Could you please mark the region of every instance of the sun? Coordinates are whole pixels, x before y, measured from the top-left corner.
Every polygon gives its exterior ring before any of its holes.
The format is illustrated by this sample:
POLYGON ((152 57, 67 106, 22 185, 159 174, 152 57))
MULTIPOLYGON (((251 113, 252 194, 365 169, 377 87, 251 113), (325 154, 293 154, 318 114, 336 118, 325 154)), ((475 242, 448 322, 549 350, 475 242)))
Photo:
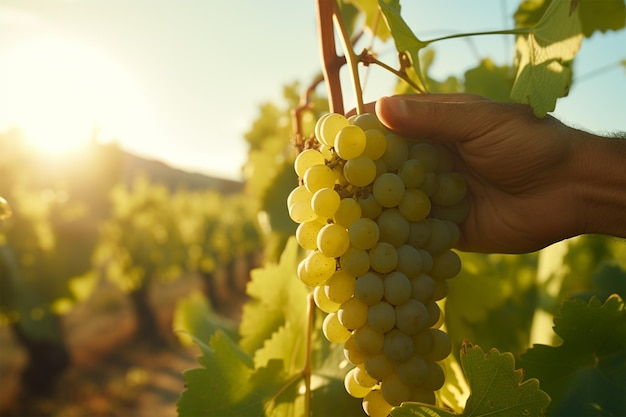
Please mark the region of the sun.
POLYGON ((136 86, 120 66, 96 48, 78 40, 59 36, 43 36, 15 44, 0 56, 0 129, 11 125, 22 130, 29 143, 40 151, 62 153, 76 148, 90 139, 95 129, 107 131, 117 135, 129 130, 138 120, 132 109, 141 108, 141 98, 136 86))

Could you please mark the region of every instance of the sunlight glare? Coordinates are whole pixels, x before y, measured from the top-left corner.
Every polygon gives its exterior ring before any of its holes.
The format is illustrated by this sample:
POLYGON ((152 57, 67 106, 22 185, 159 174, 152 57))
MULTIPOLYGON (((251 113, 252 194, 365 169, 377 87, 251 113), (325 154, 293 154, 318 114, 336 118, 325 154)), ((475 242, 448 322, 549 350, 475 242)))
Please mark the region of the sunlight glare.
POLYGON ((137 86, 118 65, 104 54, 91 46, 73 39, 59 36, 47 36, 29 40, 15 46, 0 57, 0 129, 11 125, 22 130, 30 143, 43 152, 62 153, 75 148, 89 140, 96 129, 117 135, 136 134, 137 123, 146 123, 146 110, 137 86))

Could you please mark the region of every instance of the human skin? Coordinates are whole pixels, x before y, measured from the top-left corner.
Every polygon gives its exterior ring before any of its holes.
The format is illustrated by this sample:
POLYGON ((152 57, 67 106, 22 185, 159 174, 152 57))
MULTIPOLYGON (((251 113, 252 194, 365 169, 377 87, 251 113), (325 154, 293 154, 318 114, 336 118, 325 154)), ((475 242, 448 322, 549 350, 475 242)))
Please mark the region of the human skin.
POLYGON ((480 96, 468 94, 425 94, 385 97, 366 106, 367 111, 374 112, 387 128, 406 137, 424 139, 445 145, 455 156, 456 169, 467 179, 470 213, 461 225, 461 240, 457 246, 459 250, 493 253, 523 253, 535 251, 556 242, 576 235, 595 233, 626 238, 626 139, 607 138, 567 126, 553 117, 537 118, 528 105, 495 102, 480 96))

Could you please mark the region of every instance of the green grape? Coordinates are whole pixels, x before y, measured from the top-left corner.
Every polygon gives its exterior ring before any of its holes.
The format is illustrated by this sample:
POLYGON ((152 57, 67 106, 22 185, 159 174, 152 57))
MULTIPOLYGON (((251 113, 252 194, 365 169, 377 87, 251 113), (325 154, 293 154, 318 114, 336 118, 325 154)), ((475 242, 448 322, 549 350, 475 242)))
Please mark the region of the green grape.
POLYGON ((431 299, 425 303, 425 305, 428 311, 429 316, 429 320, 426 326, 435 329, 439 329, 444 323, 444 316, 442 313, 441 309, 435 300, 431 299))
POLYGON ((398 209, 407 220, 413 222, 418 222, 425 219, 431 211, 431 202, 429 197, 422 191, 418 189, 412 188, 410 189, 406 189, 402 199, 398 205, 398 209))
POLYGON ((384 400, 393 406, 399 406, 401 403, 409 400, 411 395, 411 388, 400 380, 397 374, 393 373, 381 381, 381 390, 384 400))
POLYGON ((344 347, 343 349, 345 358, 354 365, 362 365, 367 357, 367 355, 358 349, 354 335, 353 333, 344 343, 344 347))
POLYGON ((344 127, 350 125, 346 117, 340 114, 336 113, 332 113, 325 117, 321 122, 319 130, 319 136, 317 136, 318 141, 325 145, 332 147, 334 146, 335 138, 338 132, 344 127))
POLYGON ((381 333, 385 333, 391 330, 395 326, 396 320, 396 315, 394 307, 387 302, 383 301, 373 305, 369 309, 367 323, 373 329, 381 333))
POLYGON ((405 384, 413 388, 420 386, 426 379, 428 371, 428 365, 426 360, 419 356, 411 356, 410 358, 398 365, 396 372, 400 380, 405 384))
POLYGON ((431 351, 434 344, 433 336, 429 328, 424 328, 424 329, 413 335, 412 336, 413 339, 414 353, 422 357, 431 351))
POLYGON ((432 194, 431 198, 434 203, 441 206, 453 206, 460 203, 466 195, 467 189, 467 185, 463 176, 456 172, 445 172, 438 175, 438 189, 432 194))
POLYGON ((359 365, 355 367, 354 376, 355 379, 358 384, 364 387, 372 388, 379 383, 378 381, 367 373, 365 369, 363 364, 359 364, 359 365))
POLYGON ((409 158, 415 160, 419 162, 425 167, 427 171, 434 171, 437 169, 439 162, 439 151, 432 145, 424 142, 413 145, 409 151, 409 158))
POLYGON ((423 272, 428 273, 430 272, 433 266, 433 259, 431 254, 427 251, 423 249, 417 249, 421 259, 423 268, 423 272))
POLYGON ((398 176, 402 179, 405 184, 406 188, 415 188, 420 186, 425 180, 427 171, 425 166, 420 162, 413 159, 409 159, 404 162, 397 172, 398 176))
POLYGON ((396 314, 396 327, 403 332, 409 335, 414 335, 418 333, 428 325, 429 319, 429 314, 427 309, 422 302, 410 298, 405 304, 395 306, 396 314))
POLYGON ((371 390, 370 388, 364 387, 357 383, 355 376, 355 369, 358 368, 353 368, 345 375, 344 380, 344 386, 349 395, 355 398, 364 398, 371 390))
POLYGON ((335 151, 339 157, 345 160, 353 159, 361 155, 366 146, 366 136, 364 131, 359 126, 349 125, 342 128, 337 134, 334 141, 334 145, 335 151))
POLYGON ((361 207, 357 201, 353 198, 345 198, 340 201, 339 206, 333 217, 334 222, 348 228, 358 219, 361 218, 362 210, 361 212, 361 207))
POLYGON ((380 215, 382 211, 382 207, 376 200, 372 194, 368 194, 367 196, 363 197, 359 197, 357 200, 361 208, 362 212, 362 216, 367 218, 374 219, 380 215))
POLYGON ((311 204, 313 211, 319 216, 328 218, 332 218, 338 209, 341 201, 339 194, 333 188, 321 188, 312 195, 311 204))
POLYGON ((434 280, 435 286, 435 292, 433 295, 433 300, 437 301, 441 300, 446 297, 447 297, 449 290, 448 281, 446 280, 434 280))
POLYGON ((316 306, 322 311, 326 313, 336 312, 341 304, 334 302, 327 297, 323 286, 316 286, 313 291, 313 296, 316 306))
POLYGON ((352 246, 340 257, 339 263, 340 262, 341 269, 353 276, 361 276, 368 272, 370 268, 370 258, 368 252, 356 248, 352 246))
POLYGON ((326 113, 321 116, 317 121, 314 128, 314 135, 318 142, 324 146, 328 147, 329 145, 323 142, 322 140, 321 127, 325 120, 333 115, 333 113, 326 113))
POLYGON ((391 243, 394 247, 400 247, 409 239, 409 223, 407 220, 397 208, 392 208, 383 211, 380 215, 377 220, 378 227, 380 231, 380 241, 391 243))
POLYGON ((422 183, 418 188, 419 189, 429 196, 432 196, 437 190, 439 186, 438 181, 438 175, 433 172, 426 172, 424 181, 422 183))
POLYGON ((303 179, 305 187, 312 193, 314 193, 318 190, 324 188, 333 188, 337 179, 337 175, 331 168, 326 165, 314 165, 307 169, 304 174, 303 179))
POLYGON ((376 176, 376 165, 374 161, 368 157, 363 156, 359 156, 347 161, 343 167, 343 174, 347 181, 354 186, 359 187, 364 187, 372 183, 376 176))
POLYGON ((366 217, 355 220, 348 230, 350 242, 352 246, 358 249, 365 250, 371 249, 379 240, 380 232, 378 224, 371 219, 366 217))
MULTIPOLYGON (((384 341, 384 337, 382 333, 376 331, 366 324, 366 325, 359 327, 354 333, 355 340, 357 348, 366 355, 374 355, 382 350, 384 341)), ((376 376, 370 373, 374 378, 376 376)))
POLYGON ((352 120, 351 123, 356 126, 360 127, 364 131, 375 129, 373 130, 380 130, 384 128, 380 123, 375 115, 371 113, 364 113, 355 116, 352 120))
POLYGON ((343 270, 337 270, 324 284, 324 291, 328 299, 332 302, 342 304, 351 298, 355 290, 356 281, 355 277, 343 270))
POLYGON ((420 253, 411 245, 406 244, 397 248, 398 258, 398 263, 396 267, 397 271, 402 273, 410 279, 419 276, 423 269, 422 259, 420 253))
POLYGON ((378 352, 367 357, 363 365, 366 371, 370 376, 378 381, 382 380, 395 372, 396 366, 395 362, 390 358, 389 358, 382 350, 378 352))
POLYGON ((454 247, 459 243, 460 239, 460 231, 459 226, 455 223, 449 220, 443 220, 446 224, 448 227, 450 234, 450 247, 454 247))
POLYGON ((377 160, 383 156, 386 150, 387 146, 387 140, 384 133, 380 130, 376 129, 369 129, 365 130, 366 140, 365 150, 364 148, 362 155, 369 158, 373 160, 377 160))
POLYGON ((457 204, 452 206, 440 206, 433 203, 431 210, 431 214, 435 217, 443 220, 447 220, 452 222, 456 224, 460 224, 464 220, 466 219, 469 213, 470 207, 469 201, 466 197, 457 204))
POLYGON ((405 192, 405 187, 403 181, 398 175, 389 172, 384 174, 383 174, 374 180, 372 191, 374 197, 381 206, 389 208, 397 206, 401 202, 405 192))
POLYGON ((322 324, 322 329, 325 336, 328 341, 335 343, 343 343, 351 336, 351 332, 342 325, 339 321, 336 313, 329 313, 325 318, 322 324))
POLYGON ((388 273, 392 271, 396 268, 398 261, 398 256, 397 251, 394 246, 386 242, 379 242, 369 250, 369 261, 371 268, 380 273, 388 273))
POLYGON ((433 344, 430 351, 423 355, 424 359, 435 362, 440 361, 446 358, 451 352, 451 340, 448 334, 438 329, 429 329, 429 331, 433 337, 433 344))
POLYGON ((287 204, 288 208, 297 203, 301 201, 306 201, 310 203, 313 194, 309 191, 308 191, 304 185, 300 185, 293 189, 288 196, 287 200, 287 204))
POLYGON ((421 386, 417 386, 412 388, 411 394, 410 401, 418 402, 426 404, 430 404, 432 405, 436 404, 436 397, 435 393, 431 390, 425 387, 421 386))
POLYGON ((435 279, 442 280, 450 279, 456 276, 461 270, 461 260, 458 254, 451 250, 447 250, 433 256, 433 266, 429 274, 435 279))
POLYGON ((412 292, 411 293, 411 298, 424 303, 428 300, 432 299, 434 295, 435 289, 435 283, 432 277, 425 274, 421 274, 416 277, 411 279, 412 292))
POLYGON ((413 341, 411 337, 398 329, 393 329, 385 334, 384 339, 383 351, 389 358, 397 362, 402 362, 408 360, 413 354, 413 341))
POLYGON ((306 149, 299 153, 294 162, 294 169, 298 176, 298 177, 302 178, 306 170, 311 166, 316 165, 325 164, 325 159, 321 152, 317 150, 313 149, 306 149))
POLYGON ((353 290, 354 296, 362 301, 366 304, 371 306, 381 301, 384 295, 384 286, 383 279, 378 275, 372 272, 368 272, 356 278, 355 286, 353 290))
POLYGON ((409 151, 407 143, 405 139, 395 134, 386 134, 387 144, 385 152, 381 158, 384 160, 389 171, 397 171, 408 158, 409 156, 409 151))
POLYGON ((424 387, 429 389, 433 391, 439 390, 444 385, 445 381, 445 375, 443 369, 437 363, 428 361, 428 371, 426 379, 424 383, 424 387))
POLYGON ((397 271, 393 271, 384 278, 384 284, 385 290, 384 295, 384 299, 391 304, 398 306, 405 303, 409 300, 412 290, 410 281, 408 277, 402 273, 397 271))
POLYGON ((323 283, 332 276, 336 268, 336 262, 334 258, 326 256, 322 252, 315 250, 308 255, 305 259, 305 267, 307 280, 302 279, 304 283, 310 286, 316 286, 323 283))
POLYGON ((288 211, 290 217, 294 222, 298 223, 302 223, 306 222, 311 221, 317 218, 317 214, 312 209, 310 201, 303 200, 295 203, 290 206, 288 211))
POLYGON ((334 224, 327 224, 321 228, 317 236, 317 246, 320 252, 321 252, 326 256, 330 258, 337 258, 344 254, 350 245, 350 238, 347 230, 342 225, 334 224))
POLYGON ((368 316, 368 306, 360 300, 356 298, 352 298, 341 304, 341 305, 337 312, 337 316, 341 324, 349 330, 354 330, 359 328, 367 322, 368 316))
POLYGON ((377 178, 384 174, 388 172, 387 169, 387 165, 384 160, 380 159, 377 159, 373 162, 375 162, 376 168, 376 173, 375 178, 377 178))
POLYGON ((332 160, 333 156, 332 152, 331 151, 332 147, 324 144, 320 144, 319 151, 322 155, 326 161, 328 161, 332 160))
POLYGON ((424 221, 430 222, 431 230, 430 236, 423 248, 424 249, 433 255, 443 252, 451 247, 453 237, 450 229, 444 221, 434 218, 429 218, 424 221))
POLYGON ((382 395, 381 391, 378 389, 372 391, 364 397, 362 404, 363 409, 369 417, 387 417, 390 413, 393 406, 386 402, 382 395))
POLYGON ((317 236, 323 225, 323 224, 316 220, 312 220, 299 224, 296 230, 296 239, 300 246, 305 249, 312 250, 317 249, 317 236))
POLYGON ((427 243, 430 238, 431 230, 431 222, 424 220, 417 222, 411 222, 409 226, 409 233, 408 244, 416 248, 423 248, 427 243))

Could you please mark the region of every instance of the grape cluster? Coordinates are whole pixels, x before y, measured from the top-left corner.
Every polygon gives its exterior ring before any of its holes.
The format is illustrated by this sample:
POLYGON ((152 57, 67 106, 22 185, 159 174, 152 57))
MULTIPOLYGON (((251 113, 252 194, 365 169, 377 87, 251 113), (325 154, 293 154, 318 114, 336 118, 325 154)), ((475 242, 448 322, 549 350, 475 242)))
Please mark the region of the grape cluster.
POLYGON ((452 158, 444 148, 424 141, 408 140, 385 129, 372 113, 347 118, 341 114, 331 113, 321 117, 315 125, 316 145, 299 153, 293 165, 301 183, 290 193, 287 201, 290 217, 298 224, 296 240, 308 253, 298 266, 298 277, 313 289, 315 303, 326 315, 323 324, 324 335, 330 342, 343 343, 346 358, 354 367, 346 374, 345 387, 350 395, 363 399, 363 408, 370 417, 387 416, 392 408, 407 400, 435 404, 435 391, 444 385, 444 372, 438 363, 449 355, 451 348, 449 336, 439 329, 444 319, 437 302, 447 295, 447 280, 457 275, 461 267, 460 257, 451 249, 459 239, 458 225, 467 214, 466 183, 463 177, 453 170, 452 158))

